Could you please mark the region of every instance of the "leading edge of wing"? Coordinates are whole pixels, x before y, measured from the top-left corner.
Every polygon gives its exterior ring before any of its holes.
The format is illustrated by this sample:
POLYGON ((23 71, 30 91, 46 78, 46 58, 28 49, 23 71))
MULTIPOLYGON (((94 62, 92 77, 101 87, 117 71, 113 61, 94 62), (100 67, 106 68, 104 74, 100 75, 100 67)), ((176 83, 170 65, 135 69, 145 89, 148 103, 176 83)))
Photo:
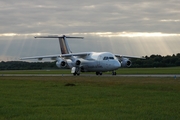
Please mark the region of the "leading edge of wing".
POLYGON ((35 59, 42 60, 44 58, 51 58, 52 60, 56 60, 57 57, 60 57, 60 54, 56 54, 58 55, 51 55, 39 56, 25 57, 19 59, 22 60, 35 59))
POLYGON ((61 54, 51 55, 39 56, 25 57, 24 57, 19 60, 23 60, 34 59, 42 60, 44 58, 51 58, 52 60, 56 60, 57 57, 68 58, 72 56, 84 57, 91 54, 91 52, 84 52, 80 53, 76 53, 66 54, 61 54))
POLYGON ((133 56, 123 55, 115 54, 114 53, 115 57, 120 58, 129 58, 132 59, 130 58, 141 59, 145 59, 145 57, 143 56, 133 56))
POLYGON ((75 53, 67 54, 62 54, 59 56, 64 57, 69 57, 74 56, 83 57, 87 56, 91 54, 91 52, 83 52, 79 53, 75 53))

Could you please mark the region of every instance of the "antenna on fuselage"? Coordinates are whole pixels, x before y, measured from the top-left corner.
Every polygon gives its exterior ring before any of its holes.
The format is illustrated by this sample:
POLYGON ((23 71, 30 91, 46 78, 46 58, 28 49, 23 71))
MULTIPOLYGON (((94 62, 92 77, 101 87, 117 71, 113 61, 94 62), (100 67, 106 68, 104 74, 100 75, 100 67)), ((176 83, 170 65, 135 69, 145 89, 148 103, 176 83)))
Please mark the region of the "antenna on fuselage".
POLYGON ((71 51, 67 41, 66 38, 76 38, 83 39, 83 37, 72 37, 63 35, 61 36, 55 35, 52 35, 48 36, 35 36, 35 38, 58 38, 59 40, 59 42, 61 54, 69 54, 73 52, 71 51))

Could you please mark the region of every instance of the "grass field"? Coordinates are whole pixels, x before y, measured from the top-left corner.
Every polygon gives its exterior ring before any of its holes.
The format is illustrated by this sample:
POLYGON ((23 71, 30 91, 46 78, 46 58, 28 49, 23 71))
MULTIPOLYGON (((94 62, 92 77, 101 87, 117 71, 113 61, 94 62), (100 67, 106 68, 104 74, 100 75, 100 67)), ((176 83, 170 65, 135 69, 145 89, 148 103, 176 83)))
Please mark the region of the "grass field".
POLYGON ((0 120, 18 120, 22 119, 29 120, 41 120, 39 119, 47 120, 51 119, 64 120, 70 120, 74 119, 83 120, 100 120, 98 119, 107 120, 132 119, 151 119, 176 120, 180 119, 180 78, 175 79, 171 78, 148 78, 119 77, 100 77, 102 76, 86 77, 77 76, 75 77, 0 77, 0 120))
MULTIPOLYGON (((118 75, 119 74, 180 74, 180 67, 169 67, 167 68, 121 68, 116 71, 118 75)), ((0 74, 70 74, 71 69, 59 69, 57 70, 18 70, 4 71, 0 71, 0 74)), ((102 73, 105 74, 113 74, 110 72, 104 72, 106 73, 102 73)), ((85 74, 89 74, 88 72, 85 72, 85 74)), ((83 72, 82 74, 84 74, 83 72)), ((91 74, 93 73, 89 73, 91 74)), ((95 74, 94 72, 93 74, 95 74)))

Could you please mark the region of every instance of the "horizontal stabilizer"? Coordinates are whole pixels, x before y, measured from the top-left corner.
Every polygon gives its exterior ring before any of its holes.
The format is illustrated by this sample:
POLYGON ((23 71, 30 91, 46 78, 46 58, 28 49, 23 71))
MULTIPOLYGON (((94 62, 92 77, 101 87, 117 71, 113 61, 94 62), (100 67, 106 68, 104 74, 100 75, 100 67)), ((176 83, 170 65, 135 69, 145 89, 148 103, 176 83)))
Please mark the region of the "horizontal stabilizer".
POLYGON ((35 38, 74 38, 83 39, 85 37, 73 37, 62 35, 63 36, 54 35, 51 35, 47 36, 35 36, 35 38))

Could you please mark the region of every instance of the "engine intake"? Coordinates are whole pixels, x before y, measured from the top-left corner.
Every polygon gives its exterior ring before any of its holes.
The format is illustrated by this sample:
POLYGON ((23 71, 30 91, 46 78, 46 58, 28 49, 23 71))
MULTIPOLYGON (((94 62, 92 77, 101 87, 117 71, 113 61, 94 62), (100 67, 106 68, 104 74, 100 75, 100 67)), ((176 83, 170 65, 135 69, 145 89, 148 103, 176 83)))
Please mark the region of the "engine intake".
POLYGON ((76 60, 75 64, 78 65, 82 64, 81 63, 81 61, 80 60, 76 60))
POLYGON ((62 68, 63 68, 67 66, 67 62, 64 60, 60 58, 58 58, 56 63, 57 67, 62 68))
POLYGON ((61 66, 64 67, 66 66, 66 62, 65 61, 61 61, 61 66))
POLYGON ((123 58, 121 62, 122 67, 130 67, 132 64, 132 62, 127 58, 123 58))

